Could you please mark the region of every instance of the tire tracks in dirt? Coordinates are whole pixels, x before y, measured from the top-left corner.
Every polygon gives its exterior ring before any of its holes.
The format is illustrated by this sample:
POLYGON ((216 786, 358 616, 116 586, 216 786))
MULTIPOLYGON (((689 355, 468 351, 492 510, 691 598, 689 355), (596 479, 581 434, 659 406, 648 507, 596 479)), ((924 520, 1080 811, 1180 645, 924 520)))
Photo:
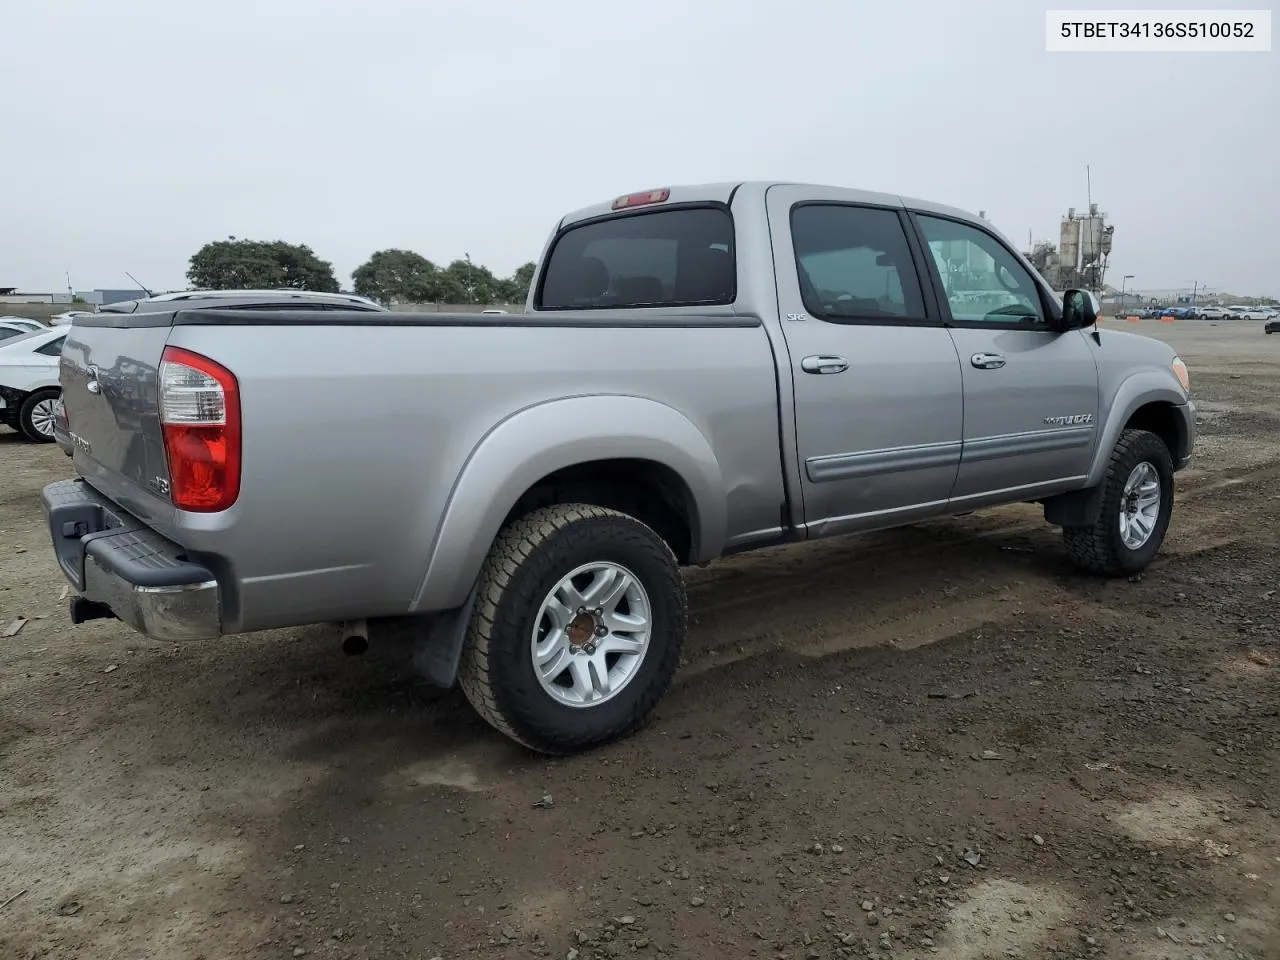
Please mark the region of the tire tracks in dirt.
MULTIPOLYGON (((691 574, 689 589, 692 628, 678 682, 744 659, 782 651, 817 658, 856 648, 892 647, 906 651, 989 625, 1005 623, 1030 612, 1062 608, 1098 619, 1118 616, 1102 602, 1093 601, 1059 549, 1058 531, 1043 522, 1038 505, 1019 504, 961 518, 951 518, 902 529, 852 536, 752 554, 691 574)), ((1252 466, 1192 479, 1177 492, 1178 506, 1167 544, 1149 570, 1158 571, 1172 561, 1225 547, 1248 535, 1233 518, 1233 506, 1214 502, 1220 492, 1280 478, 1280 458, 1260 467, 1252 466)))

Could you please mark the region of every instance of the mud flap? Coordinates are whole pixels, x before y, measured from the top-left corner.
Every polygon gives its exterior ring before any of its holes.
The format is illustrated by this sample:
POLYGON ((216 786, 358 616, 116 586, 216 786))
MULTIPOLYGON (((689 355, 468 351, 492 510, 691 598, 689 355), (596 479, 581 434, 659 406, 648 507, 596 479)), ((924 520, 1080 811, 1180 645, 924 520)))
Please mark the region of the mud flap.
POLYGON ((1102 483, 1093 487, 1062 494, 1048 499, 1043 502, 1045 520, 1049 523, 1061 527, 1072 527, 1089 526, 1095 522, 1101 509, 1104 489, 1102 483))
POLYGON ((430 682, 444 689, 450 689, 456 685, 461 654, 476 601, 479 581, 473 586, 465 603, 457 609, 443 612, 433 617, 425 634, 416 643, 413 656, 414 668, 430 682))

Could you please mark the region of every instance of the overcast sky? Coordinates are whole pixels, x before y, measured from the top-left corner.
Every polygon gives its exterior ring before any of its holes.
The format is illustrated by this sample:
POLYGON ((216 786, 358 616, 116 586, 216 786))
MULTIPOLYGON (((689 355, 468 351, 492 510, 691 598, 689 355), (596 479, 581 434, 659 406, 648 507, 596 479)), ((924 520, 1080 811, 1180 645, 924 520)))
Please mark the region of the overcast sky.
POLYGON ((410 247, 442 265, 466 252, 501 275, 539 254, 548 231, 565 211, 635 190, 675 183, 762 178, 795 179, 908 194, 980 211, 1018 243, 1056 236, 1061 214, 1086 205, 1085 164, 1092 166, 1093 197, 1116 227, 1109 281, 1132 273, 1131 289, 1200 285, 1243 294, 1280 294, 1280 54, 1046 54, 1044 6, 1022 0, 875 3, 844 0, 480 0, 446 5, 438 0, 229 0, 193 4, 176 0, 14 0, 5 6, 0 84, 0 285, 39 291, 92 288, 129 286, 126 269, 152 288, 182 288, 188 257, 205 242, 229 236, 306 242, 334 265, 341 282, 377 248, 410 247))

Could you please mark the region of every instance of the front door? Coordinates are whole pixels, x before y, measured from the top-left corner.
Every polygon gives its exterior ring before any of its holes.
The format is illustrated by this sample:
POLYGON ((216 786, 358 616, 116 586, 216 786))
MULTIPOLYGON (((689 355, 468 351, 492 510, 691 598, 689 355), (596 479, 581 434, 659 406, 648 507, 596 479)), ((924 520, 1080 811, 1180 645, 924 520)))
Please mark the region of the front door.
POLYGON ((1099 405, 1098 375, 1091 342, 1086 331, 1053 331, 1042 288, 1031 273, 997 236, 973 223, 920 213, 913 217, 932 262, 934 283, 942 290, 961 367, 964 386, 964 447, 952 500, 953 506, 975 506, 985 502, 1025 499, 1079 486, 1089 471, 1097 437, 1099 405))
POLYGON ((962 387, 959 359, 930 290, 921 281, 927 256, 912 237, 905 212, 887 196, 884 203, 848 202, 849 193, 832 189, 828 200, 811 188, 772 187, 767 195, 782 324, 791 367, 798 461, 806 529, 812 534, 829 534, 891 525, 942 513, 956 476, 961 451, 962 387))

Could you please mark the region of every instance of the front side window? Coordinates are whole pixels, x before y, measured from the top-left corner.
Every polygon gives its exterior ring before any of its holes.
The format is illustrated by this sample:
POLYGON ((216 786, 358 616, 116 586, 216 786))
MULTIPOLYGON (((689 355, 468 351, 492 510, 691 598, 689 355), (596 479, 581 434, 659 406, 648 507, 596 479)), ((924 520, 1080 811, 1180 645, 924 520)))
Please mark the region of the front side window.
POLYGON ((604 219, 568 229, 557 240, 550 251, 536 304, 540 310, 604 309, 729 304, 735 298, 736 282, 733 220, 728 212, 719 206, 669 209, 604 219))
POLYGON ((941 279, 953 319, 961 323, 998 323, 1016 325, 1047 325, 1037 285, 1029 271, 998 241, 985 231, 960 222, 917 214, 918 221, 941 279))
POLYGON ((806 309, 814 316, 834 322, 916 320, 926 319, 921 289, 901 220, 895 210, 834 204, 805 204, 792 209, 791 226, 799 284, 806 309))

